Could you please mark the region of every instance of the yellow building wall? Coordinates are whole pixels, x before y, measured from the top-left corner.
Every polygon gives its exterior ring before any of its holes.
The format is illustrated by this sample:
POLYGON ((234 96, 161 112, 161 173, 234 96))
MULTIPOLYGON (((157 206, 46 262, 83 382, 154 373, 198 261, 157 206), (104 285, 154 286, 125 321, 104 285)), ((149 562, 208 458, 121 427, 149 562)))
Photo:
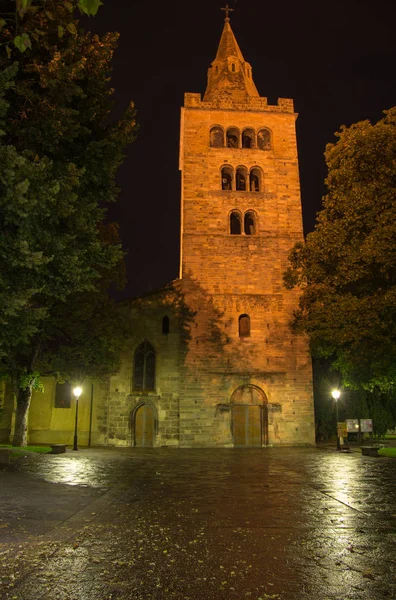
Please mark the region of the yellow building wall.
MULTIPOLYGON (((52 377, 43 378, 44 392, 34 392, 29 413, 28 444, 45 444, 60 443, 73 446, 75 428, 76 406, 76 400, 72 396, 70 408, 55 408, 55 401, 56 379, 52 377)), ((107 429, 105 425, 107 405, 106 385, 102 382, 93 382, 89 380, 85 380, 82 386, 82 393, 78 402, 78 426, 77 433, 79 446, 102 445, 106 443, 107 437, 107 429)))

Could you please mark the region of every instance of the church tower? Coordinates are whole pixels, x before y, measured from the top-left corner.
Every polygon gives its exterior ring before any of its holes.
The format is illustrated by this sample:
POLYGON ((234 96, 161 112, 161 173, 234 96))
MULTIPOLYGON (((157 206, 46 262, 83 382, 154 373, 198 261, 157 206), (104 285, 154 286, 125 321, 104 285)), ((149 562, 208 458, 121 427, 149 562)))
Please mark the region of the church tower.
POLYGON ((216 56, 209 69, 206 94, 186 93, 181 113, 180 154, 181 186, 181 248, 180 277, 164 288, 125 303, 123 308, 129 323, 120 371, 109 382, 108 401, 104 414, 100 414, 100 430, 107 443, 117 445, 200 447, 261 447, 315 443, 311 361, 306 338, 292 333, 289 325, 299 300, 299 291, 285 289, 282 277, 288 263, 289 251, 303 236, 295 124, 296 116, 291 99, 281 99, 273 106, 257 92, 251 66, 244 58, 231 28, 227 6, 224 26, 216 56))
POLYGON ((255 446, 314 443, 314 424, 311 362, 306 339, 291 333, 289 324, 298 302, 298 291, 283 288, 282 276, 291 247, 303 237, 294 107, 292 99, 279 99, 276 105, 269 105, 266 97, 260 97, 253 79, 252 67, 244 58, 232 30, 227 6, 224 26, 216 56, 209 69, 206 94, 186 93, 181 115, 180 155, 181 185, 181 252, 180 275, 182 292, 191 316, 188 338, 179 362, 180 446, 255 446))

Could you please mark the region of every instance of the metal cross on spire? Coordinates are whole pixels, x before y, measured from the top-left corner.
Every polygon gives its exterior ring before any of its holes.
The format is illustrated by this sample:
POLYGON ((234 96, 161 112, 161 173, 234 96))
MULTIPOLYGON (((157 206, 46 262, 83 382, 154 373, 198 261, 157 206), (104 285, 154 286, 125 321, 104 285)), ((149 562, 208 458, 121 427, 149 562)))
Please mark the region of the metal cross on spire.
POLYGON ((234 11, 236 9, 231 8, 227 3, 226 6, 221 8, 222 11, 225 11, 226 14, 225 21, 230 21, 229 17, 229 13, 234 11))

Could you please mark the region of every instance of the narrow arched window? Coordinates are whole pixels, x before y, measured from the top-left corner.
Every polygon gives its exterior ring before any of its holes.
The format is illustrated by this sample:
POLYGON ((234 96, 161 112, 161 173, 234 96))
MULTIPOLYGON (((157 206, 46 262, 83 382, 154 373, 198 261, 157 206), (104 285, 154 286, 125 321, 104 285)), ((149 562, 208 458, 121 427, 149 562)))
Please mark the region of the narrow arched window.
POLYGON ((250 317, 246 314, 244 314, 239 316, 239 337, 249 337, 250 335, 250 317))
POLYGON ((242 230, 241 215, 238 211, 232 211, 230 215, 230 233, 234 235, 240 235, 242 230))
POLYGON ((271 149, 271 134, 269 130, 267 129, 263 129, 258 132, 257 138, 258 142, 258 148, 262 150, 267 150, 271 149))
POLYGON ((135 352, 134 358, 133 389, 136 391, 149 391, 155 389, 155 351, 152 345, 146 341, 139 345, 139 346, 135 352))
POLYGON ((246 191, 247 175, 247 171, 245 167, 238 167, 236 173, 236 190, 239 191, 246 191))
POLYGON ((162 333, 165 334, 169 334, 170 326, 170 321, 168 316, 164 316, 162 322, 162 333))
POLYGON ((215 67, 215 75, 218 75, 218 72, 219 68, 217 64, 215 67))
POLYGON ((235 128, 231 128, 227 130, 227 147, 234 148, 238 148, 239 146, 239 131, 235 128))
POLYGON ((224 147, 224 132, 222 128, 218 126, 214 127, 212 127, 210 131, 210 146, 213 147, 224 147))
POLYGON ((233 63, 232 62, 231 67, 232 72, 235 72, 235 63, 233 63))
POLYGON ((228 191, 226 190, 232 190, 232 186, 233 172, 231 167, 227 166, 226 166, 222 168, 221 173, 221 182, 222 190, 228 191))
POLYGON ((255 213, 252 211, 247 211, 244 216, 244 231, 246 235, 254 235, 256 232, 256 222, 255 213))
POLYGON ((255 146, 255 142, 254 144, 255 138, 255 134, 253 130, 251 129, 245 129, 242 134, 242 148, 247 148, 247 149, 256 147, 255 146))
POLYGON ((261 174, 259 169, 254 168, 250 170, 249 179, 249 183, 250 191, 253 192, 259 192, 260 190, 261 184, 260 186, 261 180, 261 174))

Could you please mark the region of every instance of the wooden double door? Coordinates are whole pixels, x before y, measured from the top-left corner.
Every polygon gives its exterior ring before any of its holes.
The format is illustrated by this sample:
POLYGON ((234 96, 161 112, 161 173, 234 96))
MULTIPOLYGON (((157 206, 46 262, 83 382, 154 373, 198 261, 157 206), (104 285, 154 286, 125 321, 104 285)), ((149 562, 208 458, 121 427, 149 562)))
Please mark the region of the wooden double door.
POLYGON ((143 404, 135 411, 134 426, 134 434, 135 446, 144 447, 151 447, 154 445, 155 431, 155 416, 153 407, 147 404, 143 404))
POLYGON ((267 444, 267 423, 265 406, 259 405, 234 405, 232 408, 232 422, 234 447, 260 447, 267 444))

